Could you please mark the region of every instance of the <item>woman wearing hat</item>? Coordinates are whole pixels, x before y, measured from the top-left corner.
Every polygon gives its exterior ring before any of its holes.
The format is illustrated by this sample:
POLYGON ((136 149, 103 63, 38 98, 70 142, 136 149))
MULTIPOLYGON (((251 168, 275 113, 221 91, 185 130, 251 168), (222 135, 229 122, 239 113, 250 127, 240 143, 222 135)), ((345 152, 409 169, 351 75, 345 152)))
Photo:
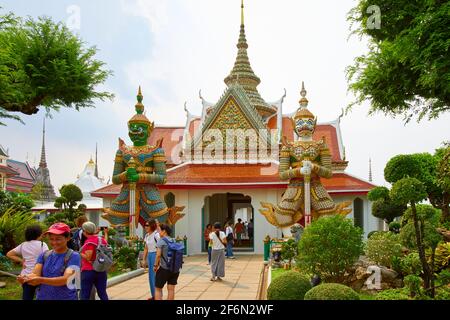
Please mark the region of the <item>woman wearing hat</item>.
POLYGON ((87 238, 81 250, 81 255, 82 259, 81 266, 81 294, 80 296, 81 300, 90 300, 91 292, 94 285, 98 295, 101 300, 108 300, 108 297, 106 289, 107 281, 107 271, 99 272, 94 270, 93 263, 96 258, 96 248, 100 240, 102 245, 108 245, 105 239, 97 235, 97 228, 95 224, 91 222, 85 222, 82 226, 83 233, 87 238))
POLYGON ((55 223, 43 234, 49 237, 49 242, 52 249, 41 254, 38 258, 32 273, 18 277, 19 282, 34 286, 39 286, 37 293, 37 300, 78 300, 77 289, 72 283, 73 277, 80 269, 80 254, 67 247, 67 243, 70 239, 70 227, 63 223, 55 223))

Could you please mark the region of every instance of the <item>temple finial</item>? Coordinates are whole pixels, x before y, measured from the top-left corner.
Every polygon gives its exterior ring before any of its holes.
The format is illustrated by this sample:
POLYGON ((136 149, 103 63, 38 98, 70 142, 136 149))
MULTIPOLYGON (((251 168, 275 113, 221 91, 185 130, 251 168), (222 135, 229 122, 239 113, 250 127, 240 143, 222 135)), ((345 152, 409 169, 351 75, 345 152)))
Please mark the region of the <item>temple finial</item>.
POLYGON ((144 105, 142 104, 143 98, 142 92, 141 90, 141 86, 139 86, 137 97, 137 104, 135 105, 136 113, 139 114, 143 114, 144 110, 144 105))
POLYGON ((373 181, 372 172, 372 165, 371 158, 369 158, 369 182, 372 182, 373 181))
POLYGON ((299 102, 301 107, 306 108, 308 105, 308 99, 306 97, 307 91, 305 90, 304 81, 302 81, 302 88, 300 92, 301 97, 302 97, 299 102))
POLYGON ((242 0, 241 3, 241 25, 244 25, 244 0, 242 0))
POLYGON ((97 178, 99 178, 98 169, 98 151, 97 144, 96 142, 95 158, 95 165, 94 176, 97 178))

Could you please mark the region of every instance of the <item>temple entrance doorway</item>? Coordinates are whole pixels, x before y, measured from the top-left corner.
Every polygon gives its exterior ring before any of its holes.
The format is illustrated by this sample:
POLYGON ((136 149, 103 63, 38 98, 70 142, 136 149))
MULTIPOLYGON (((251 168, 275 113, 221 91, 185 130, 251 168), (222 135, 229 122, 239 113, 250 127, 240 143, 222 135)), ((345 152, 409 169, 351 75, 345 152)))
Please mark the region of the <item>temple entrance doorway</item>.
MULTIPOLYGON (((254 226, 253 222, 254 216, 254 209, 251 203, 251 197, 243 194, 235 193, 220 193, 205 197, 204 204, 202 211, 202 230, 204 231, 206 227, 209 223, 213 224, 216 222, 220 222, 222 226, 223 230, 225 230, 225 224, 230 221, 233 222, 233 230, 235 235, 234 246, 234 251, 239 251, 254 252, 254 226)), ((202 231, 202 251, 205 252, 207 251, 204 234, 202 231)))

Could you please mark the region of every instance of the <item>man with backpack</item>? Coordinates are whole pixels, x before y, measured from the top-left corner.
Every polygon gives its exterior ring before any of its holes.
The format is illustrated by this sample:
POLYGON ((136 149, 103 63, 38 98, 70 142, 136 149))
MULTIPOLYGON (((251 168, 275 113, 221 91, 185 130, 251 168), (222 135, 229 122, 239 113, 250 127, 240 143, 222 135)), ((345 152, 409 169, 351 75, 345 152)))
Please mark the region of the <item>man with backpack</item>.
POLYGON ((155 286, 156 290, 155 295, 155 300, 162 300, 162 291, 166 283, 168 288, 168 300, 174 300, 175 296, 175 288, 183 262, 184 245, 182 243, 178 243, 173 239, 170 238, 172 231, 170 227, 165 224, 161 224, 159 233, 160 237, 156 245, 157 249, 156 259, 154 267, 154 271, 156 272, 155 281, 155 286))

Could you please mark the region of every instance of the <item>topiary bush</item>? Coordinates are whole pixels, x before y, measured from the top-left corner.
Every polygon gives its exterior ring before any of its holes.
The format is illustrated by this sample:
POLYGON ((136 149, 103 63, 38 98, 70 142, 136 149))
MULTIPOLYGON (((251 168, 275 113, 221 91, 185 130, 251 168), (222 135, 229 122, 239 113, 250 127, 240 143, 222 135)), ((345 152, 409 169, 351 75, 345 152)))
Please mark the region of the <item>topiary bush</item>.
POLYGON ((363 252, 363 245, 362 238, 363 232, 361 228, 354 226, 353 221, 342 216, 335 215, 321 218, 314 222, 306 228, 299 244, 298 254, 296 259, 297 265, 302 271, 320 276, 321 279, 326 282, 342 282, 346 271, 355 263, 363 252))
POLYGON ((268 300, 303 300, 306 292, 311 289, 311 285, 310 280, 307 276, 295 271, 287 271, 282 274, 278 277, 273 280, 270 285, 267 292, 267 296, 268 300))
POLYGON ((335 283, 325 283, 317 286, 308 291, 305 295, 305 300, 360 300, 359 294, 351 288, 341 284, 335 283))
POLYGON ((393 260, 398 257, 402 257, 402 246, 399 235, 391 232, 377 232, 370 237, 367 241, 365 249, 365 252, 368 258, 373 262, 379 265, 386 266, 391 268, 393 264, 393 260))

